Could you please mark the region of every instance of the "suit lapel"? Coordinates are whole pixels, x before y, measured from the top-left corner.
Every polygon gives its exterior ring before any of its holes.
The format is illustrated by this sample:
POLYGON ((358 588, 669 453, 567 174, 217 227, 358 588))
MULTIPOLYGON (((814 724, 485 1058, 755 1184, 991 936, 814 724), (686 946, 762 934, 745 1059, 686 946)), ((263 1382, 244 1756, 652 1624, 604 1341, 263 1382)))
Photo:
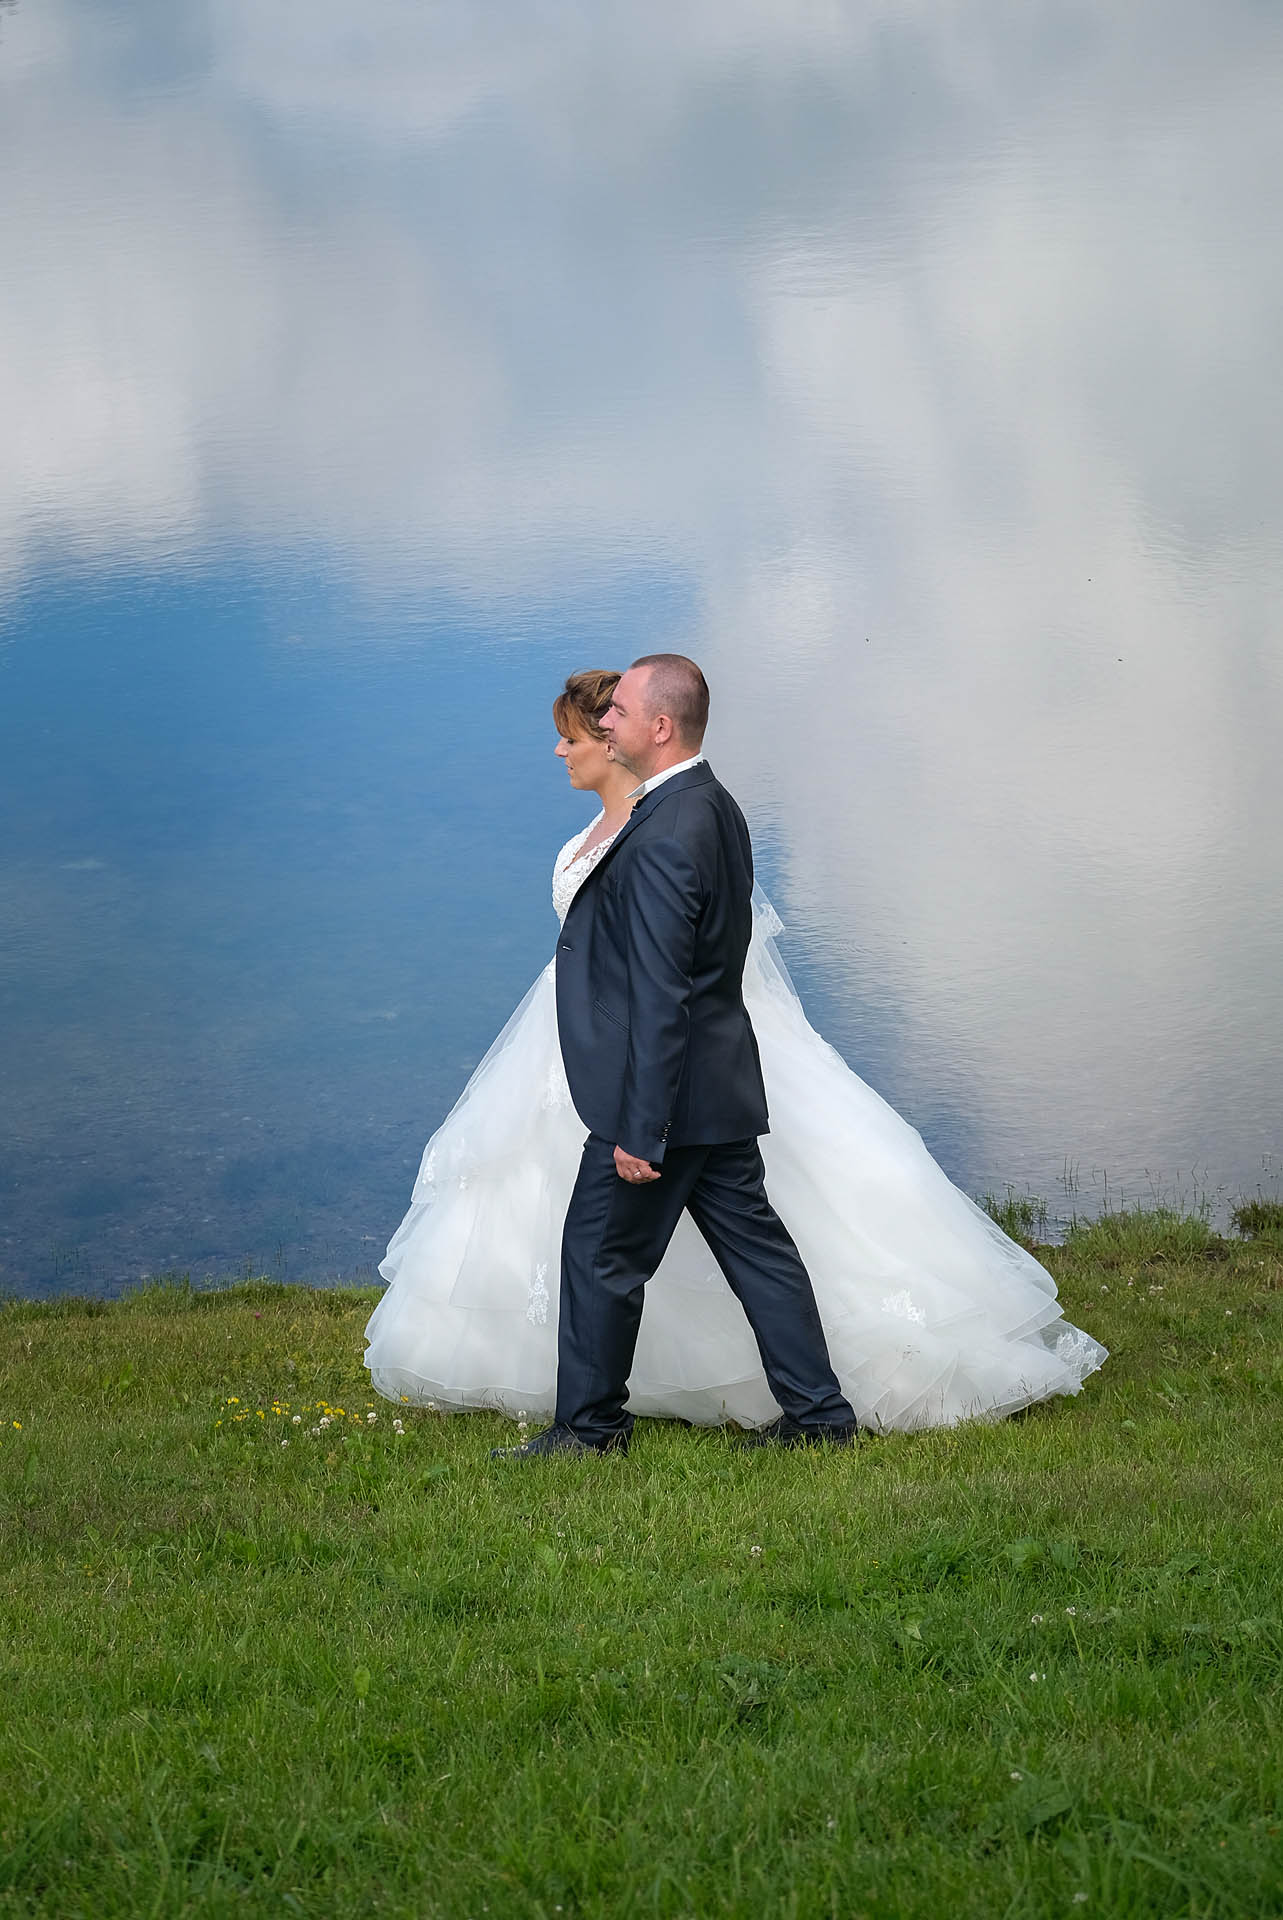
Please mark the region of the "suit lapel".
POLYGON ((668 799, 690 788, 712 782, 715 777, 707 761, 676 776, 642 798, 603 856, 585 877, 575 897, 576 902, 582 897, 598 875, 610 864, 619 848, 636 827, 668 799))

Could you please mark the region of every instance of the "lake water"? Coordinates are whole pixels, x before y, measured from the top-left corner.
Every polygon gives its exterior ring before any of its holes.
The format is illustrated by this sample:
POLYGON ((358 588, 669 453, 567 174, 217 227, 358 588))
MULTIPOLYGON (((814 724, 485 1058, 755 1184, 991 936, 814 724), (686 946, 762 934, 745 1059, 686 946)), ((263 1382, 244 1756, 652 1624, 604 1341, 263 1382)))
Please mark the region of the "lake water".
POLYGON ((553 945, 549 864, 585 812, 553 761, 549 704, 566 672, 670 645, 698 655, 715 690, 709 756, 749 813, 789 964, 819 1027, 910 1118, 966 1190, 1032 1189, 1063 1214, 1118 1196, 1277 1194, 1283 1163, 1282 243, 1283 13, 1245 0, 940 5, 937 0, 624 0, 598 7, 327 0, 2 0, 0 20, 0 1292, 112 1291, 149 1272, 368 1278, 405 1205, 422 1144, 553 945))

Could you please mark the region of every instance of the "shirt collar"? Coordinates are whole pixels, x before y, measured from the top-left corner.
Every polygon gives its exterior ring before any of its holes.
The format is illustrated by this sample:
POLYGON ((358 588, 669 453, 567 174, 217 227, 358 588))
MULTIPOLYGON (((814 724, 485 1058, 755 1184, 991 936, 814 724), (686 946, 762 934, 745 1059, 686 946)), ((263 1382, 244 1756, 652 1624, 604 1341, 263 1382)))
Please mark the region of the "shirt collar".
POLYGON ((653 791, 662 784, 676 775, 689 770, 702 763, 705 757, 701 752, 664 770, 645 781, 626 797, 636 801, 653 791))

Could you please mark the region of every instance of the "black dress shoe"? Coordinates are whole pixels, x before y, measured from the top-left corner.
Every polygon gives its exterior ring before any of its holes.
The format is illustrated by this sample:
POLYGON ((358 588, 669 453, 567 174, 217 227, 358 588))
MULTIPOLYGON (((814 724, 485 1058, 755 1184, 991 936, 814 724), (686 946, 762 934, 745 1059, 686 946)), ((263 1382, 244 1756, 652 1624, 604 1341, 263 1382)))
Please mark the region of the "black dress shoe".
POLYGON ((777 1420, 763 1427, 746 1431, 742 1437, 742 1444, 749 1448, 791 1448, 820 1446, 849 1447, 858 1444, 859 1428, 854 1424, 843 1427, 805 1428, 787 1415, 781 1415, 777 1420))
POLYGON ((539 1459, 558 1455, 579 1456, 612 1453, 628 1453, 628 1433, 622 1430, 600 1441, 588 1442, 581 1439, 567 1426, 555 1424, 519 1446, 491 1450, 490 1458, 509 1460, 539 1459))

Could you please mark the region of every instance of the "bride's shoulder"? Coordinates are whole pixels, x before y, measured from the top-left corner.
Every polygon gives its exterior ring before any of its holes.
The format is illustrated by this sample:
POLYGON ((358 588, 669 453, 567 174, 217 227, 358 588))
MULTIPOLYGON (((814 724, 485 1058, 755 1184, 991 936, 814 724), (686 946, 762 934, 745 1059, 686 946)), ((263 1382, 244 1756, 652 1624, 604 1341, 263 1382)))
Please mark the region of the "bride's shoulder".
POLYGON ((569 863, 604 817, 603 811, 599 811, 585 827, 575 833, 561 848, 556 858, 555 869, 559 871, 569 863))

